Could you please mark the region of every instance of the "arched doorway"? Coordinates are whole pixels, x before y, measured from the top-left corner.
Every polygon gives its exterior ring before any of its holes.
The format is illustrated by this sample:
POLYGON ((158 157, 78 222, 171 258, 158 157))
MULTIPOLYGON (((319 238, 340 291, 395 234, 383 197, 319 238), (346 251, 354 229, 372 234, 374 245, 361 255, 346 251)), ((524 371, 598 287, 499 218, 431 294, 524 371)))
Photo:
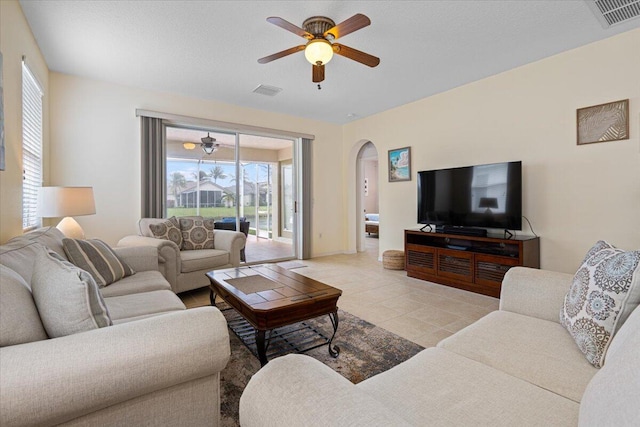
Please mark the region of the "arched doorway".
POLYGON ((356 157, 356 230, 357 234, 356 239, 356 251, 362 252, 367 250, 367 238, 378 238, 376 234, 372 235, 365 231, 365 216, 368 214, 379 214, 379 186, 378 179, 379 175, 378 166, 378 153, 374 144, 367 140, 360 148, 356 157))

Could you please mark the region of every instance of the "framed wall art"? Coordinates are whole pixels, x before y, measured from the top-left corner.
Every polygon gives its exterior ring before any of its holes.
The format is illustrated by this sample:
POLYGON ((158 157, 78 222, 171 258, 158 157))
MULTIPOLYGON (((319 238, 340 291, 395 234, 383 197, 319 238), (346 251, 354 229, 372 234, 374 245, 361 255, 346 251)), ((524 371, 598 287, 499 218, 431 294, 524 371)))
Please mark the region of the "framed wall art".
POLYGON ((410 147, 405 147, 388 151, 389 175, 389 182, 407 181, 411 181, 411 170, 410 147))
POLYGON ((577 145, 589 144, 593 143, 629 139, 629 99, 627 99, 584 108, 577 109, 577 145))

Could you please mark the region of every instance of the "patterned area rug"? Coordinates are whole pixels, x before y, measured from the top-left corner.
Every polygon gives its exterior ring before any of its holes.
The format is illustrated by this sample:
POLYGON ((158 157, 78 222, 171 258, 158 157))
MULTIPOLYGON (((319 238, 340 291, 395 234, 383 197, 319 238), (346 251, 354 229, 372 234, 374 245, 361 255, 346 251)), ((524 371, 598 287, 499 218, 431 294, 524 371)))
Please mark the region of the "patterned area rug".
MULTIPOLYGON (((326 345, 304 353, 322 362, 355 384, 391 368, 417 354, 423 347, 405 339, 339 309, 339 327, 333 343, 340 348, 340 355, 335 359, 330 356, 326 345)), ((227 367, 221 372, 221 426, 238 426, 238 408, 241 394, 252 375, 260 369, 259 361, 234 333, 230 330, 231 357, 227 367)), ((305 322, 327 333, 330 337, 333 330, 328 315, 305 322)), ((234 316, 233 310, 224 310, 225 316, 234 316)))

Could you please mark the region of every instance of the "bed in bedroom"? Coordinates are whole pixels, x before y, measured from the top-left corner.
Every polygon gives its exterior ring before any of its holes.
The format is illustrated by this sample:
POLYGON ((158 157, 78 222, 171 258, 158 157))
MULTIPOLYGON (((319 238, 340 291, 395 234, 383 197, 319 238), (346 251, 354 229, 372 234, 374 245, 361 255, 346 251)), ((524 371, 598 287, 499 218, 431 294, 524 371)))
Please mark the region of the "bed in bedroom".
POLYGON ((365 216, 365 232, 370 235, 373 234, 379 235, 379 213, 366 213, 365 216))

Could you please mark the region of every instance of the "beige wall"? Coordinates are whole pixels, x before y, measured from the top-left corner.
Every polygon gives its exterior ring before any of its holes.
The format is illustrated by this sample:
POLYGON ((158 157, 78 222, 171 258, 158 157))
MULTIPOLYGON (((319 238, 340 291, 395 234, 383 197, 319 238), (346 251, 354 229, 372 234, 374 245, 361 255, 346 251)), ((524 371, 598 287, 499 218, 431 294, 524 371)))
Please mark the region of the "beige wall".
MULTIPOLYGON (((639 141, 640 89, 640 30, 635 30, 506 72, 346 125, 344 131, 343 172, 347 178, 345 198, 347 209, 347 249, 353 251, 356 244, 355 226, 356 212, 352 197, 356 187, 353 167, 356 155, 364 140, 372 141, 380 153, 406 145, 412 148, 412 181, 388 183, 387 166, 381 164, 379 170, 379 189, 381 221, 380 251, 403 248, 403 229, 416 227, 416 172, 420 170, 516 160, 523 160, 523 213, 530 219, 537 234, 541 236, 541 264, 545 269, 574 272, 589 247, 600 238, 622 248, 640 249, 640 145, 639 141), (576 108, 630 98, 630 140, 576 146, 576 108)), ((531 234, 525 221, 523 234, 531 234)))
MULTIPOLYGON (((0 1, 0 50, 3 56, 3 86, 4 100, 6 169, 0 172, 0 242, 4 242, 9 238, 22 233, 22 56, 26 55, 26 62, 41 84, 44 92, 43 108, 43 148, 44 158, 48 160, 49 144, 49 78, 47 66, 17 1, 0 1)), ((46 185, 49 171, 48 163, 44 163, 43 176, 46 185)))
POLYGON ((313 144, 313 197, 316 202, 313 208, 312 251, 313 256, 342 251, 344 231, 342 227, 344 215, 341 193, 334 190, 342 187, 341 167, 333 161, 335 152, 339 152, 342 141, 340 126, 268 112, 243 108, 227 104, 165 93, 138 89, 51 72, 50 77, 52 100, 51 121, 56 124, 51 129, 52 165, 51 181, 58 185, 85 185, 94 187, 97 215, 76 218, 85 230, 87 236, 100 238, 114 245, 121 237, 135 232, 136 222, 140 216, 140 173, 139 119, 134 115, 137 108, 194 117, 310 134, 317 136, 313 144), (334 170, 326 174, 327 166, 334 170))
MULTIPOLYGON (((640 128, 640 54, 640 30, 632 31, 342 126, 182 96, 115 85, 48 71, 16 1, 1 1, 0 6, 0 47, 4 56, 4 94, 7 170, 0 173, 0 241, 21 233, 21 58, 24 53, 45 89, 45 185, 89 185, 95 188, 97 215, 77 218, 89 236, 102 238, 112 244, 125 235, 133 232, 140 213, 140 169, 139 120, 135 115, 136 108, 317 135, 313 147, 313 170, 312 255, 356 251, 356 163, 358 151, 369 140, 381 154, 405 144, 412 147, 412 181, 388 184, 386 158, 379 158, 379 207, 384 231, 380 237, 380 250, 402 248, 404 228, 416 227, 416 171, 427 169, 514 160, 524 161, 524 212, 541 238, 542 268, 573 272, 587 249, 596 239, 605 239, 625 249, 640 248, 640 128), (575 109, 629 97, 631 139, 577 147, 575 143, 575 109), (335 162, 341 146, 343 150, 343 162, 335 162)), ((530 233, 525 222, 525 235, 530 233)))

